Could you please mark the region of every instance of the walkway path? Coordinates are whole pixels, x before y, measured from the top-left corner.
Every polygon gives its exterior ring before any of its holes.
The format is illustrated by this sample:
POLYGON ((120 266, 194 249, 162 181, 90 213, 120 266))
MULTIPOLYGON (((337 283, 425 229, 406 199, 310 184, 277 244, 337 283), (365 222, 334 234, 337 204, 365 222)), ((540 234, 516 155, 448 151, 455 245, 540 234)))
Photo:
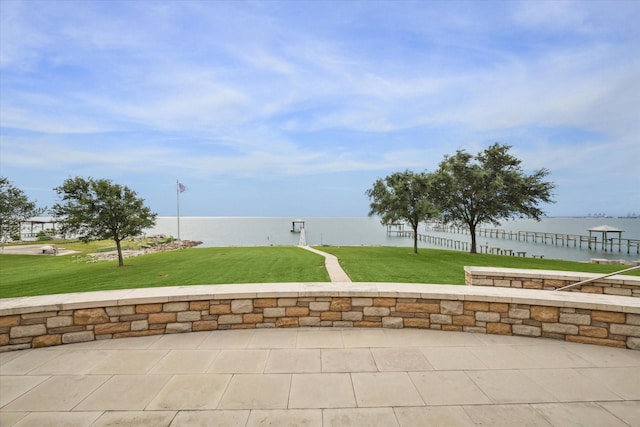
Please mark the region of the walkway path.
POLYGON ((125 425, 146 426, 264 426, 268 425, 325 426, 403 426, 430 425, 462 426, 487 425, 571 426, 575 425, 640 426, 640 352, 636 351, 537 339, 428 330, 305 328, 213 331, 100 341, 0 354, 0 426, 42 426, 46 425, 85 426, 125 425))
POLYGON ((315 253, 321 255, 325 257, 325 266, 330 277, 331 282, 352 282, 352 281, 345 271, 342 269, 336 256, 316 249, 309 246, 299 246, 302 248, 315 253))

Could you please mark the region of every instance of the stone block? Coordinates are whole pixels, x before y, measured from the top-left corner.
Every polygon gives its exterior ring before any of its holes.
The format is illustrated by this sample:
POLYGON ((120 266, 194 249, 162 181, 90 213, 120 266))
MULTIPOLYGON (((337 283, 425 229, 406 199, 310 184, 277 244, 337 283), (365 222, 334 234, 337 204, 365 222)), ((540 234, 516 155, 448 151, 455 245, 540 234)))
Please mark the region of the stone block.
POLYGON ((291 318, 284 317, 276 319, 276 327, 281 327, 285 328, 290 327, 298 327, 299 323, 298 318, 291 318))
POLYGON ((9 316, 4 316, 0 317, 0 328, 17 326, 20 325, 20 321, 21 319, 20 315, 11 315, 9 316))
POLYGON ((324 301, 320 302, 310 302, 309 305, 309 309, 312 311, 328 311, 330 307, 330 302, 324 301))
POLYGON ((265 318, 280 317, 284 317, 286 313, 285 308, 281 307, 277 307, 275 308, 264 308, 263 313, 265 318))
POLYGON ((353 327, 353 322, 351 321, 346 321, 342 320, 344 321, 338 321, 334 322, 332 326, 334 327, 343 328, 349 328, 353 327))
POLYGON ((640 325, 640 315, 636 314, 627 314, 626 323, 630 325, 640 325))
POLYGON ((566 341, 579 343, 600 345, 605 346, 615 347, 622 348, 626 348, 626 342, 621 340, 617 340, 600 338, 589 337, 576 335, 566 335, 566 341))
MULTIPOLYGON (((475 326, 476 317, 469 315, 455 315, 453 316, 452 317, 452 325, 469 326, 475 326)), ((499 319, 499 314, 498 316, 498 321, 499 319)))
POLYGON ((417 328, 426 329, 430 327, 430 323, 429 319, 425 318, 405 318, 404 321, 404 327, 409 328, 417 328))
POLYGON ((317 317, 303 317, 299 318, 299 326, 302 327, 320 326, 321 321, 320 317, 315 316, 317 317))
POLYGON ((103 323, 107 323, 110 321, 109 317, 106 312, 103 308, 94 308, 90 309, 79 309, 74 312, 74 324, 79 325, 91 325, 103 323))
POLYGON ((165 332, 168 334, 174 333, 178 333, 189 332, 192 330, 192 323, 190 322, 178 322, 176 323, 168 323, 166 326, 165 332))
POLYGON ((177 315, 177 322, 190 322, 197 321, 201 320, 201 315, 200 311, 186 311, 184 312, 178 312, 177 315))
POLYGON ((493 279, 483 278, 472 278, 471 282, 473 286, 493 286, 493 279))
POLYGON ((544 322, 558 322, 559 316, 559 309, 556 307, 533 306, 530 310, 531 318, 537 320, 544 322))
POLYGON ((372 306, 373 304, 373 298, 367 298, 355 297, 353 298, 352 299, 352 306, 355 307, 359 307, 372 306))
POLYGON ((62 335, 62 343, 65 344, 77 343, 82 342, 93 341, 95 338, 93 331, 83 331, 81 332, 72 332, 66 333, 62 335))
POLYGON ((634 350, 640 350, 640 338, 630 337, 626 340, 627 348, 634 350))
POLYGON ((605 287, 604 290, 604 294, 623 296, 632 296, 632 291, 633 290, 629 289, 614 287, 605 287))
POLYGON ((354 322, 354 327, 371 328, 378 328, 382 327, 382 322, 368 321, 361 321, 357 322, 354 322))
POLYGON ((587 293, 591 293, 602 294, 603 292, 603 288, 599 286, 586 285, 582 285, 580 289, 580 292, 587 293))
POLYGON ((262 313, 248 313, 243 315, 243 323, 253 324, 254 323, 262 323, 264 319, 264 317, 262 313))
POLYGON ((131 327, 130 322, 119 322, 115 323, 109 323, 96 325, 94 328, 94 333, 97 335, 110 334, 130 331, 131 327))
POLYGON ((289 307, 296 306, 298 301, 297 298, 279 298, 277 302, 277 306, 280 307, 289 307))
POLYGON ((249 299, 243 299, 239 300, 235 300, 231 301, 231 313, 236 314, 240 314, 249 313, 253 312, 253 300, 249 299))
POLYGON ((160 335, 164 334, 164 328, 160 329, 149 330, 139 331, 133 331, 121 333, 114 334, 112 338, 119 338, 136 337, 149 336, 160 335))
POLYGON ((397 304, 396 303, 396 299, 394 298, 382 297, 375 297, 377 298, 373 298, 373 306, 378 307, 392 307, 397 304))
POLYGON ((530 309, 512 308, 508 310, 508 315, 510 318, 517 319, 529 319, 530 317, 530 309))
POLYGON ((625 323, 625 314, 616 312, 597 311, 593 311, 591 315, 592 320, 596 321, 600 321, 610 323, 621 323, 621 324, 625 323))
POLYGON ((136 313, 140 314, 157 313, 162 311, 162 304, 158 303, 153 303, 155 304, 142 304, 136 305, 135 310, 136 313))
POLYGON ((559 318, 560 323, 566 323, 578 325, 591 325, 591 316, 587 314, 567 313, 560 313, 559 318))
POLYGON ((355 321, 359 321, 363 320, 363 312, 353 311, 349 311, 351 312, 343 312, 342 315, 342 320, 345 321, 351 321, 351 322, 355 321))
POLYGON ((231 308, 230 304, 212 304, 209 309, 209 313, 213 315, 220 314, 230 314, 231 312, 231 308))
POLYGON ((610 332, 613 334, 636 337, 640 337, 640 326, 631 325, 615 324, 610 324, 610 332))
POLYGON ((53 346, 62 345, 62 335, 58 334, 53 335, 47 335, 39 336, 34 338, 31 344, 32 348, 37 348, 53 346))
POLYGON ((493 282, 493 286, 498 287, 512 287, 511 280, 507 279, 494 279, 493 282))
POLYGON ((210 306, 210 302, 207 300, 203 300, 205 301, 193 301, 189 302, 189 310, 192 311, 202 311, 206 310, 208 311, 210 306))
POLYGON ((277 299, 275 298, 259 298, 254 300, 254 307, 257 308, 268 308, 277 307, 277 299))
POLYGON ((433 324, 452 324, 452 317, 451 315, 441 314, 431 314, 430 317, 430 323, 433 324))
POLYGON ((494 312, 503 313, 507 313, 509 309, 509 305, 506 303, 493 303, 493 302, 488 305, 490 306, 489 311, 494 312))
POLYGON ((363 312, 365 316, 380 316, 378 317, 388 316, 390 313, 390 309, 387 307, 364 307, 363 312))
POLYGON ((109 316, 113 316, 130 315, 135 314, 135 307, 133 306, 116 306, 114 307, 106 307, 106 311, 109 316))
POLYGON ((591 337, 604 338, 608 337, 608 332, 606 328, 602 327, 584 326, 579 326, 579 335, 591 337))
POLYGON ((150 313, 148 319, 149 324, 158 324, 176 322, 177 318, 177 314, 175 312, 171 313, 166 313, 160 312, 162 313, 150 313))
POLYGON ((46 324, 47 328, 53 328, 71 326, 73 325, 73 317, 71 316, 58 316, 54 317, 51 317, 47 318, 46 324))
POLYGON ((414 302, 416 303, 397 303, 396 308, 396 312, 417 313, 440 313, 440 303, 414 302))
POLYGON ((383 328, 398 329, 399 329, 403 328, 404 324, 403 318, 395 317, 386 317, 382 319, 382 324, 383 328))
POLYGON ((338 321, 342 319, 342 315, 341 312, 338 312, 329 311, 325 312, 320 312, 320 317, 321 321, 338 321))
POLYGON ((527 280, 523 281, 522 286, 525 289, 543 289, 543 285, 542 282, 536 281, 527 280))
POLYGON ((462 326, 456 325, 441 325, 441 330, 445 331, 449 331, 462 332, 463 328, 462 326))
POLYGON ((12 327, 9 334, 11 339, 15 338, 32 337, 41 335, 45 335, 47 332, 46 326, 43 324, 35 324, 37 325, 18 326, 12 327))
POLYGON ((440 301, 440 314, 447 314, 462 315, 464 310, 462 301, 440 301))
POLYGON ((350 311, 351 309, 351 299, 349 298, 332 298, 330 309, 332 311, 350 311))
POLYGON ((216 330, 218 326, 218 324, 216 320, 202 320, 204 321, 199 321, 193 322, 192 327, 193 332, 200 331, 216 330))
POLYGON ((5 346, 10 343, 9 334, 0 334, 0 347, 5 346))
POLYGON ((239 314, 230 314, 226 315, 220 315, 218 319, 218 324, 221 325, 235 324, 239 324, 243 323, 243 316, 239 314))
POLYGON ((148 320, 137 320, 131 322, 131 330, 133 331, 137 331, 148 330, 149 326, 148 320))
POLYGON ((465 301, 463 304, 464 310, 477 311, 489 311, 489 303, 487 302, 483 302, 465 301))
POLYGON ((511 335, 512 333, 510 324, 500 323, 487 323, 486 327, 486 331, 488 334, 507 335, 511 335))
POLYGON ((285 315, 288 317, 299 317, 308 316, 309 314, 309 308, 307 307, 299 307, 295 306, 293 307, 286 307, 285 311, 285 315))
POLYGON ((171 302, 167 303, 163 303, 163 311, 166 312, 172 312, 187 311, 189 308, 189 303, 187 302, 171 302))
POLYGON ((475 316, 475 320, 483 322, 499 322, 500 320, 500 313, 490 312, 476 312, 475 316))
POLYGON ((464 332, 475 333, 486 334, 487 332, 485 327, 467 326, 463 326, 463 330, 464 332))
POLYGON ((564 280, 550 279, 544 279, 543 284, 544 282, 544 287, 552 288, 554 289, 559 288, 565 286, 566 282, 564 280))
POLYGON ((569 335, 577 335, 579 331, 578 326, 570 324, 556 323, 542 323, 542 330, 545 332, 562 334, 569 335))
POLYGON ((512 325, 512 334, 515 335, 527 336, 536 337, 541 337, 542 332, 540 327, 525 325, 512 325))

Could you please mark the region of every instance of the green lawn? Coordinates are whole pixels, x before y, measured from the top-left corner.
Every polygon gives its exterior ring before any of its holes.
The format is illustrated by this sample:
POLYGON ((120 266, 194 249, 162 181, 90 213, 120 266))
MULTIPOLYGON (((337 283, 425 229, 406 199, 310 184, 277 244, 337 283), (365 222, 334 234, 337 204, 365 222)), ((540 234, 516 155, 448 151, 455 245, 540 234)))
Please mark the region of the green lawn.
MULTIPOLYGON (((124 260, 126 267, 117 268, 117 260, 88 263, 82 258, 63 256, 0 255, 0 298, 101 290, 185 285, 237 283, 310 282, 328 282, 329 278, 321 256, 293 246, 289 247, 257 247, 193 248, 180 251, 161 252, 124 260)), ((420 249, 419 255, 414 255, 411 248, 391 247, 322 247, 321 249, 338 257, 344 269, 354 281, 450 284, 464 284, 464 265, 563 270, 607 273, 622 269, 621 267, 562 261, 480 254, 472 255, 464 252, 430 249, 420 249)), ((88 246, 81 243, 65 244, 64 248, 93 252, 106 244, 97 242, 88 246)))
MULTIPOLYGON (((463 252, 434 249, 420 249, 417 255, 412 253, 412 248, 402 247, 323 247, 319 249, 337 256, 341 265, 353 281, 420 283, 445 284, 464 284, 464 266, 485 266, 514 268, 541 269, 603 273, 608 273, 620 270, 625 267, 565 261, 528 258, 485 254, 471 254, 463 252)), ((632 274, 640 275, 637 271, 632 274)))
MULTIPOLYGON (((230 247, 226 248, 193 248, 180 251, 160 252, 125 260, 125 266, 119 268, 116 261, 106 261, 91 263, 75 262, 73 256, 0 255, 0 298, 101 290, 203 284, 283 282, 317 282, 330 281, 324 266, 324 258, 320 256, 296 247, 230 247)), ((70 245, 63 245, 70 249, 70 245)))

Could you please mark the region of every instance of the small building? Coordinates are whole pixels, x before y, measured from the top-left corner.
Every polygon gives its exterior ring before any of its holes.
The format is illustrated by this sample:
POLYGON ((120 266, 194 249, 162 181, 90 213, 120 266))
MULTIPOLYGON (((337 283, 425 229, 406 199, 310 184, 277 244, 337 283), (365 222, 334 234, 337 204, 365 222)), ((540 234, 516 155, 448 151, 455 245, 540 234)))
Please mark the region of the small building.
MULTIPOLYGON (((601 233, 602 249, 607 250, 606 242, 609 242, 610 250, 612 250, 614 237, 608 237, 609 234, 617 234, 618 244, 620 251, 621 242, 622 238, 621 235, 624 230, 611 226, 606 225, 590 228, 588 229, 590 241, 592 237, 592 233, 601 233)), ((596 246, 597 244, 597 235, 596 238, 596 246)))
POLYGON ((291 232, 295 233, 299 233, 303 230, 305 225, 305 221, 302 219, 296 219, 292 221, 292 227, 291 232))

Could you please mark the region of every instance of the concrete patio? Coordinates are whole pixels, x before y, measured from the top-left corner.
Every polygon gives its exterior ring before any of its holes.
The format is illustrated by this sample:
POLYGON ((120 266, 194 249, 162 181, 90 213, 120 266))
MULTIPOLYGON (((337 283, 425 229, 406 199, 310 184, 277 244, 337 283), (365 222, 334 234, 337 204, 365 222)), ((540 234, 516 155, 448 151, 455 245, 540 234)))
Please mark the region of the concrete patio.
POLYGON ((484 425, 503 426, 640 426, 640 352, 552 340, 416 329, 296 328, 213 331, 108 340, 0 353, 0 426, 103 426, 108 425, 163 426, 418 426, 423 425, 462 426, 484 425))

